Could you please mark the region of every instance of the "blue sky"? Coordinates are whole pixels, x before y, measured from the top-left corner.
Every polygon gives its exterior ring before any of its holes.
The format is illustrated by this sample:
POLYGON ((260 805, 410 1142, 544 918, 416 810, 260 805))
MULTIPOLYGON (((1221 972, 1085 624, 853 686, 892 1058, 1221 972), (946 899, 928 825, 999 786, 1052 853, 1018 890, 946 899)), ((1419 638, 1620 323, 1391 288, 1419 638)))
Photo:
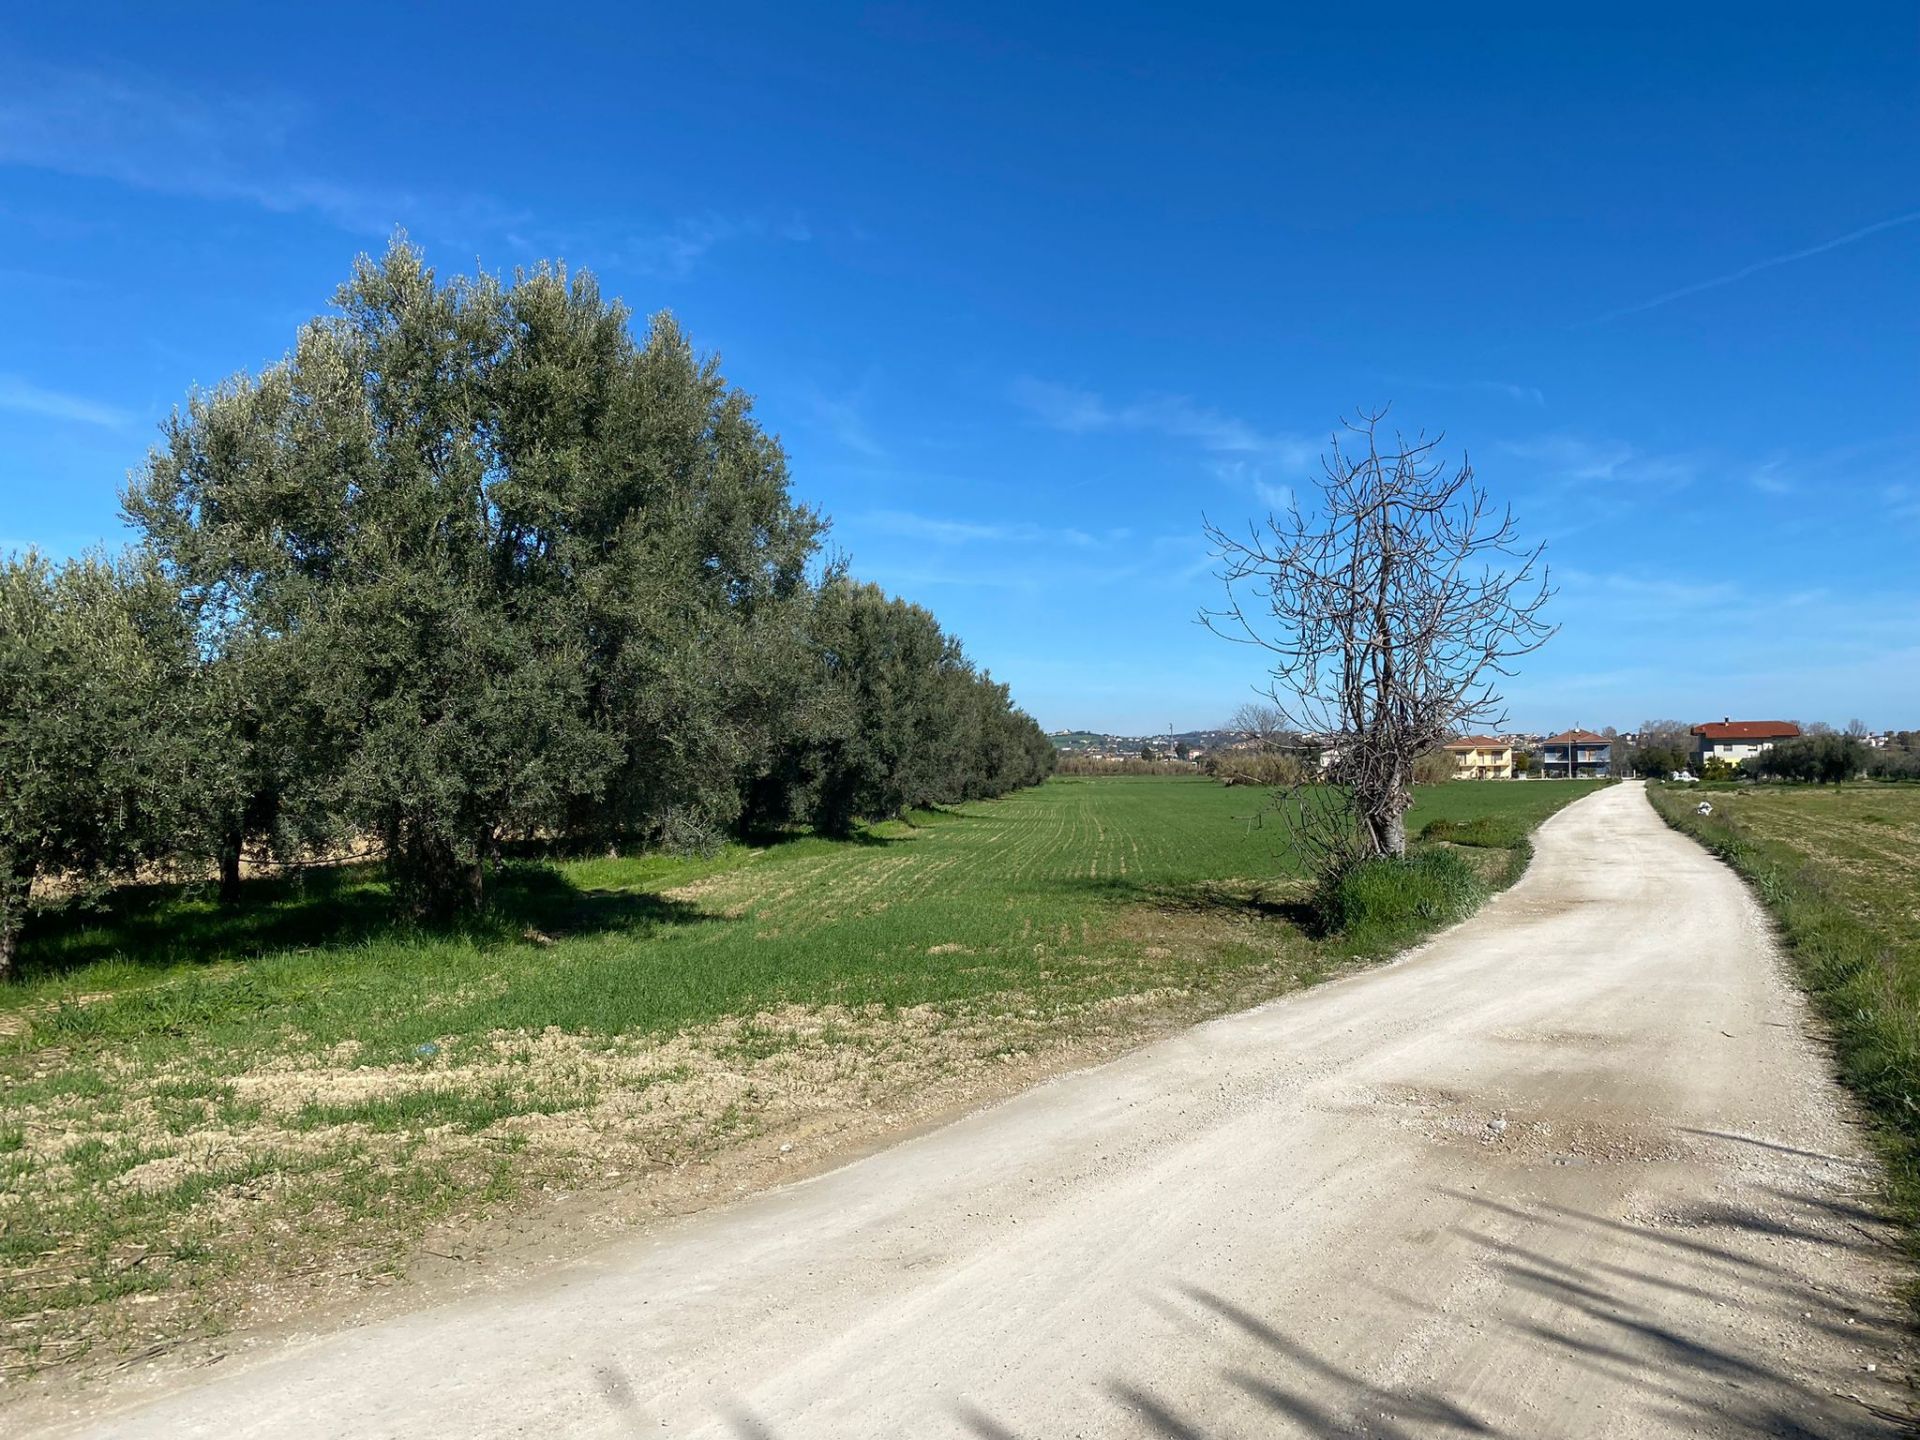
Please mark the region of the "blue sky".
POLYGON ((800 495, 826 509, 857 572, 932 608, 1045 725, 1138 730, 1219 722, 1258 682, 1257 657, 1193 623, 1217 595, 1200 523, 1249 519, 1301 481, 1340 414, 1388 400, 1407 429, 1444 430, 1554 562, 1562 633, 1509 685, 1514 723, 1529 728, 1748 715, 1920 726, 1920 30, 1910 6, 1604 8, 1604 25, 1542 20, 1549 8, 1368 7, 1364 21, 1288 18, 1281 7, 875 6, 333 7, 12 7, 0 25, 0 545, 65 553, 120 538, 116 489, 188 389, 277 359, 362 252, 402 225, 444 271, 564 256, 644 313, 670 307, 786 441, 800 495))

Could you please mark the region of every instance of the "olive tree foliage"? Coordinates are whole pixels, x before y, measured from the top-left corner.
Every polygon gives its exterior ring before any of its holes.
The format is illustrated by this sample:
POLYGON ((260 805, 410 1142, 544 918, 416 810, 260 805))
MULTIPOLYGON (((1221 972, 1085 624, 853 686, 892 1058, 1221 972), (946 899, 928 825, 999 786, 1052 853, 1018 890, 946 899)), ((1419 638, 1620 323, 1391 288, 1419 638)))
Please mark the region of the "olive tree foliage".
POLYGON ((159 576, 138 561, 89 556, 58 566, 30 551, 19 557, 0 557, 0 980, 10 976, 19 935, 30 910, 53 888, 65 900, 168 853, 181 829, 181 775, 188 750, 183 683, 192 663, 192 639, 159 576))
POLYGON ((1868 770, 1873 753, 1857 736, 1835 732, 1827 726, 1824 731, 1780 742, 1741 762, 1738 770, 1742 775, 1758 779, 1820 784, 1837 783, 1856 778, 1868 770))
POLYGON ((126 491, 124 509, 171 586, 199 658, 183 697, 196 744, 181 844, 218 862, 225 891, 237 889, 243 854, 303 855, 330 841, 373 841, 406 908, 427 918, 482 904, 492 863, 513 839, 700 848, 754 826, 815 819, 830 829, 1035 773, 1037 727, 982 684, 930 615, 907 625, 832 567, 813 577, 825 520, 792 497, 784 451, 754 420, 751 404, 664 314, 643 330, 587 276, 548 265, 513 276, 440 279, 400 240, 380 260, 362 258, 328 314, 307 324, 284 362, 191 398, 126 491), (978 735, 999 726, 1030 763, 1002 767, 978 735))
MULTIPOLYGON (((363 261, 336 298, 337 314, 306 325, 290 358, 258 379, 241 378, 191 402, 126 494, 126 511, 184 589, 220 661, 284 676, 292 689, 258 699, 291 706, 299 725, 290 751, 279 756, 269 741, 239 759, 227 790, 233 818, 244 828, 258 769, 285 764, 265 785, 295 809, 378 837, 409 909, 439 915, 480 899, 486 864, 504 831, 557 818, 566 798, 597 785, 612 761, 611 746, 585 722, 585 664, 575 594, 550 582, 555 557, 528 519, 512 464, 513 358, 525 337, 504 287, 487 278, 438 285, 415 251, 397 245, 382 262, 363 261)), ((237 710, 221 738, 246 751, 259 739, 237 710)))
POLYGON ((959 645, 926 609, 885 595, 878 587, 830 576, 814 597, 807 651, 812 660, 807 724, 794 732, 778 764, 786 789, 779 816, 804 819, 821 833, 845 834, 859 821, 896 817, 912 809, 996 795, 1042 780, 1054 767, 1056 749, 1034 721, 1013 707, 1007 688, 975 670, 959 645))
POLYGON ((1303 510, 1297 495, 1286 511, 1240 533, 1207 524, 1228 596, 1225 605, 1201 617, 1217 634, 1261 648, 1270 659, 1265 693, 1287 727, 1325 737, 1331 754, 1322 783, 1295 785, 1281 807, 1303 844, 1331 870, 1371 856, 1403 855, 1417 761, 1463 730, 1499 727, 1507 719, 1497 683, 1554 632, 1540 616, 1551 594, 1541 546, 1524 547, 1511 512, 1497 509, 1465 460, 1454 466, 1438 455, 1440 439, 1388 433, 1383 411, 1362 414, 1335 437, 1314 487, 1316 504, 1303 510))
POLYGON ((734 819, 752 697, 739 694, 745 622, 800 593, 819 520, 789 500, 783 456, 751 419, 748 405, 663 317, 636 346, 625 311, 602 301, 591 280, 544 268, 505 284, 485 276, 439 283, 415 250, 398 243, 381 261, 363 260, 336 299, 337 313, 308 324, 285 364, 194 399, 128 492, 125 508, 189 597, 215 655, 269 681, 262 698, 287 727, 236 709, 223 736, 238 759, 225 790, 231 829, 256 831, 271 823, 307 835, 328 825, 377 838, 408 907, 426 916, 479 902, 489 861, 511 835, 583 827, 614 836, 713 831, 734 819))
POLYGON ((1670 720, 1644 720, 1637 730, 1634 746, 1623 754, 1623 745, 1615 743, 1614 773, 1629 773, 1642 778, 1663 779, 1673 773, 1690 768, 1693 743, 1691 728, 1683 722, 1670 720))

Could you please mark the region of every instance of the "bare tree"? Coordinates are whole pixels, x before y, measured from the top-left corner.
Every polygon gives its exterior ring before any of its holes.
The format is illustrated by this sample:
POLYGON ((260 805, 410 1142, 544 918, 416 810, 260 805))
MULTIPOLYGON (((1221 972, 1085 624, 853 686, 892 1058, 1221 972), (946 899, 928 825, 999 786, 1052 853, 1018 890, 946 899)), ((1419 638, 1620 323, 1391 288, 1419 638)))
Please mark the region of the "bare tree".
POLYGON ((1239 734, 1239 742, 1211 756, 1210 772, 1228 785, 1291 786, 1316 772, 1318 749, 1289 726, 1282 711, 1272 704, 1250 701, 1239 707, 1226 726, 1239 734))
POLYGON ((1344 423, 1322 463, 1318 507, 1303 513, 1297 496, 1286 513, 1249 526, 1245 538, 1207 522, 1229 598, 1224 608, 1203 612, 1202 621, 1224 637, 1263 648, 1272 659, 1266 694, 1286 727, 1318 736, 1331 752, 1322 784, 1298 783, 1280 802, 1299 839, 1330 869, 1370 856, 1403 854, 1416 761, 1468 727, 1498 728, 1507 718, 1497 684, 1515 660, 1542 646, 1554 631, 1540 616, 1552 592, 1540 546, 1522 547, 1511 511, 1495 507, 1464 458, 1455 468, 1436 454, 1441 437, 1386 435, 1383 409, 1344 423))
POLYGON ((1243 741, 1258 752, 1278 750, 1297 742, 1283 712, 1272 704, 1250 700, 1238 707, 1227 726, 1241 735, 1243 741))

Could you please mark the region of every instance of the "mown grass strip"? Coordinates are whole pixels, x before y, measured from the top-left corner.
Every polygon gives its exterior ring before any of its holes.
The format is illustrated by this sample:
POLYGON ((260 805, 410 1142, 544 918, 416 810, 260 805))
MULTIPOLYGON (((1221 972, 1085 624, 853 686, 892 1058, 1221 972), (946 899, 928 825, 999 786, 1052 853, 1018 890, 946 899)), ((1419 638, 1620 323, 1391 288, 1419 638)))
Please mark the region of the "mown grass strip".
MULTIPOLYGON (((1808 787, 1774 788, 1748 801, 1745 796, 1715 800, 1710 815, 1697 814, 1698 791, 1655 784, 1647 792, 1666 823, 1700 843, 1742 875, 1775 919, 1797 975, 1825 1024, 1840 1080, 1863 1102, 1886 1171, 1888 1205, 1903 1227, 1909 1254, 1920 1263, 1920 948, 1900 934, 1920 891, 1920 856, 1907 849, 1902 860, 1881 868, 1879 884, 1842 883, 1850 825, 1809 811, 1816 803, 1831 809, 1837 796, 1808 787)), ((1874 804, 1904 810, 1910 824, 1920 820, 1920 787, 1875 787, 1874 804)), ((1863 811, 1858 822, 1892 824, 1886 817, 1863 811)))

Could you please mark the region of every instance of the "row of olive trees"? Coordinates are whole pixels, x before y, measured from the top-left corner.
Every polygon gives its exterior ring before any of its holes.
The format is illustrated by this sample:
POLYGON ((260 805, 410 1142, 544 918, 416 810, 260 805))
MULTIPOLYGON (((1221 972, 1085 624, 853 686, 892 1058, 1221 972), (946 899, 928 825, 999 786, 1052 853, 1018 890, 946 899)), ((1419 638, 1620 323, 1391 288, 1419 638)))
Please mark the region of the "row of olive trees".
POLYGON ((515 837, 696 847, 757 827, 804 822, 833 833, 919 805, 997 794, 1048 774, 1054 747, 925 611, 816 565, 826 522, 792 497, 782 447, 753 420, 749 404, 664 316, 636 343, 627 311, 602 299, 590 277, 544 268, 514 278, 437 280, 414 250, 397 243, 382 261, 365 260, 283 363, 192 398, 127 489, 124 509, 142 538, 133 557, 53 566, 31 555, 0 568, 0 966, 3 974, 36 880, 60 893, 163 860, 220 874, 225 893, 237 892, 243 854, 305 855, 350 841, 376 844, 407 910, 439 916, 482 903, 491 861, 515 837))
POLYGON ((1857 736, 1827 731, 1781 742, 1742 762, 1739 768, 1742 774, 1752 778, 1826 784, 1855 779, 1866 772, 1872 752, 1857 736))
POLYGON ((88 558, 57 569, 31 553, 23 559, 0 560, 0 843, 0 979, 9 974, 16 937, 36 886, 56 879, 68 890, 152 859, 186 826, 183 804, 203 755, 189 740, 193 697, 184 681, 194 666, 194 640, 153 566, 88 558))

